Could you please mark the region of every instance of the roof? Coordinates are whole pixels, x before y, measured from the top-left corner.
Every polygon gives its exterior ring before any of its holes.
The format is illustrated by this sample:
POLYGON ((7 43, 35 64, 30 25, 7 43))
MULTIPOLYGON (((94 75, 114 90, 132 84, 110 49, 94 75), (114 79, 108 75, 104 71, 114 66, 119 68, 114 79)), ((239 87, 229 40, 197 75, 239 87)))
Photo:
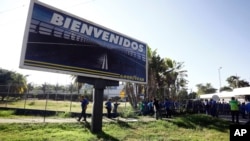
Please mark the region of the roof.
POLYGON ((250 95, 250 87, 242 87, 244 88, 240 88, 232 89, 234 90, 230 92, 224 91, 219 93, 205 94, 200 95, 200 98, 203 99, 209 99, 213 97, 215 95, 219 96, 219 98, 223 98, 239 96, 250 95))

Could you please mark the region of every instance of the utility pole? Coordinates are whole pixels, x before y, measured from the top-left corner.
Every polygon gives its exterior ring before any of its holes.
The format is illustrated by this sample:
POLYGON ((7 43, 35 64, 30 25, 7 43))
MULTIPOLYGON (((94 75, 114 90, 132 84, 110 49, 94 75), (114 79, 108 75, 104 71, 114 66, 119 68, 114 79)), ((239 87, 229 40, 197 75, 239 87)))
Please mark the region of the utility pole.
POLYGON ((219 67, 218 71, 219 77, 219 92, 221 92, 221 75, 220 71, 222 68, 223 67, 219 67))

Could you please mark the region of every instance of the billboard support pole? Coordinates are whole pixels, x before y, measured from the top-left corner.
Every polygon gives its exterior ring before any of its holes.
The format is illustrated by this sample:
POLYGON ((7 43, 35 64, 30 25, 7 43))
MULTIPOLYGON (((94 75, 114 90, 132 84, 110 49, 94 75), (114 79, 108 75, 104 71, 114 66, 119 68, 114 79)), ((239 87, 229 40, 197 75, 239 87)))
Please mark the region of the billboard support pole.
POLYGON ((95 133, 103 131, 102 130, 102 123, 103 109, 102 111, 103 107, 103 103, 102 105, 103 102, 104 90, 106 86, 105 81, 103 80, 96 80, 96 83, 94 84, 95 92, 94 90, 93 101, 93 108, 92 115, 91 119, 92 117, 91 128, 91 132, 95 133))
POLYGON ((80 76, 79 75, 77 79, 78 81, 79 82, 91 84, 94 86, 95 90, 93 97, 93 109, 91 119, 92 117, 91 124, 91 132, 93 133, 97 133, 102 131, 102 126, 103 108, 103 104, 104 90, 106 87, 107 86, 119 86, 119 81, 115 81, 102 79, 94 78, 80 76))

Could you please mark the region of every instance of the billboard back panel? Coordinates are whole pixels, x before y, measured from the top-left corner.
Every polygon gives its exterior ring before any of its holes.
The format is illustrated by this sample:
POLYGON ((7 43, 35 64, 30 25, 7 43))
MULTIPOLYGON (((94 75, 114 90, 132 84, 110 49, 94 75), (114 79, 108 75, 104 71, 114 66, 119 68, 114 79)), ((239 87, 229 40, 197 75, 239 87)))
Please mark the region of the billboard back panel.
POLYGON ((30 6, 24 37, 20 63, 20 68, 32 69, 37 70, 71 74, 72 75, 76 75, 113 80, 133 82, 147 84, 147 44, 137 40, 99 25, 79 17, 73 15, 38 1, 32 0, 30 6))

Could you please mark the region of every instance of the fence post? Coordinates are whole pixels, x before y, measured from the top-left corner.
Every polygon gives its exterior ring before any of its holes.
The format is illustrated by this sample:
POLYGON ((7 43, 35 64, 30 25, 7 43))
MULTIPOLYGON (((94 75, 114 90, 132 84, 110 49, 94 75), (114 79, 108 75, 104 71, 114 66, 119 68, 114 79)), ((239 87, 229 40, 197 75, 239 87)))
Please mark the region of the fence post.
MULTIPOLYGON (((27 94, 26 92, 24 95, 24 110, 26 108, 26 104, 27 94)), ((28 93, 29 93, 29 92, 28 91, 28 93)))
POLYGON ((6 98, 5 108, 6 106, 7 108, 7 103, 8 103, 7 99, 9 96, 10 88, 11 84, 8 84, 8 92, 6 98))
POLYGON ((71 113, 72 101, 72 93, 69 94, 71 94, 70 99, 70 111, 71 113))
POLYGON ((45 106, 44 119, 44 123, 45 121, 46 113, 47 109, 47 105, 49 97, 49 93, 47 93, 46 96, 46 102, 45 106))

